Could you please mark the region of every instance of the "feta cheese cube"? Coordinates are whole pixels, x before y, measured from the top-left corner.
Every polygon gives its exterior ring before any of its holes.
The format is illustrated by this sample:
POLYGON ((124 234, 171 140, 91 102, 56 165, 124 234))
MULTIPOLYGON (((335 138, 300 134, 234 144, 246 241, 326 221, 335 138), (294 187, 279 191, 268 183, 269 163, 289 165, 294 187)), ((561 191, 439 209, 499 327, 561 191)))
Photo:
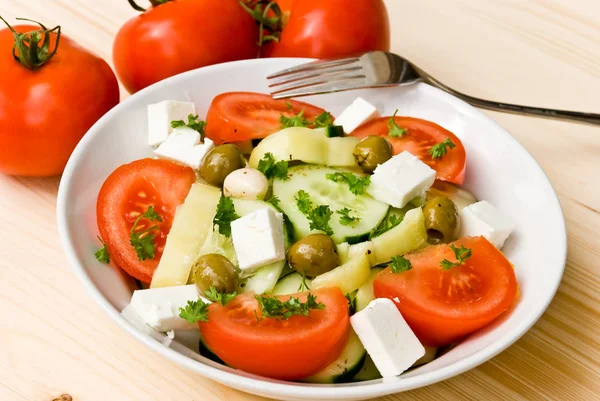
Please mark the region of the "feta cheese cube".
MULTIPOLYGON (((130 304, 133 309, 147 325, 159 332, 165 332, 171 330, 197 330, 198 327, 179 317, 179 308, 185 307, 188 301, 196 301, 200 296, 197 287, 193 285, 178 286, 148 289, 144 290, 137 290, 133 293, 130 304)), ((211 302, 205 299, 204 302, 211 302)))
POLYGON ((200 134, 196 131, 188 127, 178 127, 169 135, 168 139, 159 146, 154 152, 157 157, 177 162, 191 167, 194 169, 199 169, 202 161, 208 152, 214 148, 214 142, 205 137, 204 143, 200 143, 200 134))
POLYGON ((369 187, 367 189, 367 193, 376 199, 386 203, 397 208, 401 208, 418 196, 424 196, 426 192, 435 181, 436 172, 416 157, 407 151, 404 151, 382 164, 377 166, 373 173, 369 187))
POLYGON ((513 223, 500 212, 497 208, 487 201, 480 201, 464 208, 460 214, 460 237, 467 236, 483 236, 499 249, 503 247, 504 243, 515 228, 513 223))
POLYGON ((386 377, 397 376, 409 368, 418 360, 425 355, 425 349, 410 328, 392 301, 386 298, 372 300, 367 307, 361 311, 354 314, 350 319, 352 327, 356 333, 382 376, 386 377))
POLYGON ((231 225, 232 238, 240 269, 247 272, 259 267, 278 261, 285 259, 284 237, 283 226, 283 215, 270 208, 264 208, 233 221, 231 225))
POLYGON ((166 100, 155 104, 148 105, 148 144, 151 146, 157 146, 166 140, 172 131, 171 122, 177 120, 183 120, 187 122, 189 114, 196 115, 196 109, 195 104, 191 102, 187 102, 170 100, 166 100))
POLYGON ((376 107, 358 96, 335 120, 333 125, 340 125, 343 127, 345 134, 350 134, 361 125, 375 118, 381 117, 376 107))

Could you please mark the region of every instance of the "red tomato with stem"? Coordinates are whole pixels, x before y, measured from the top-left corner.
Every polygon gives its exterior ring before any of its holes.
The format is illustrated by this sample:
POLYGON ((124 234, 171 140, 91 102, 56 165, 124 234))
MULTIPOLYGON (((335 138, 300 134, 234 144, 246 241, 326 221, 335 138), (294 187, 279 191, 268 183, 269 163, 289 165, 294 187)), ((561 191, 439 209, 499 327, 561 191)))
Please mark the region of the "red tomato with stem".
POLYGON ((390 47, 390 38, 389 17, 383 0, 297 0, 290 4, 286 1, 279 5, 284 9, 289 6, 289 16, 286 15, 279 42, 270 42, 261 53, 268 57, 292 57, 333 58, 347 56, 352 54, 378 50, 389 51, 390 47))
POLYGON ((507 310, 513 302, 517 294, 517 283, 513 267, 503 254, 484 237, 466 237, 451 243, 458 248, 464 246, 472 251, 471 257, 467 258, 462 265, 444 270, 439 263, 445 259, 453 262, 457 260, 450 246, 446 244, 429 247, 404 256, 412 263, 412 269, 399 273, 393 273, 389 267, 378 274, 373 284, 374 293, 377 298, 389 298, 394 302, 406 321, 422 343, 437 347, 450 344, 487 325, 507 310))
MULTIPOLYGON (((209 65, 236 60, 255 58, 258 53, 258 29, 254 20, 240 5, 237 0, 169 0, 165 1, 152 0, 153 7, 125 23, 119 31, 113 45, 113 59, 116 71, 121 81, 128 91, 132 93, 168 77, 187 71, 209 65)), ((137 6, 137 10, 145 10, 137 6)))
POLYGON ((432 122, 418 118, 397 116, 393 119, 399 127, 405 130, 406 134, 399 137, 390 137, 388 123, 392 117, 384 117, 373 120, 357 128, 351 135, 360 138, 375 135, 386 137, 393 146, 395 155, 407 150, 437 172, 437 179, 458 184, 463 184, 466 165, 466 151, 460 139, 450 131, 432 122), (447 149, 447 153, 439 158, 433 158, 429 151, 431 147, 444 141, 449 138, 456 147, 447 149))
MULTIPOLYGON (((209 305, 209 322, 199 322, 200 332, 205 343, 212 352, 229 365, 250 373, 283 380, 298 380, 316 373, 326 367, 338 358, 347 342, 350 327, 347 300, 338 288, 324 288, 311 291, 316 298, 316 302, 323 303, 326 307, 321 310, 311 309, 308 316, 293 316, 286 320, 280 320, 273 318, 263 318, 259 304, 252 294, 242 294, 223 306, 217 302, 209 305)), ((292 296, 299 298, 301 302, 306 302, 307 293, 276 297, 284 302, 292 296)))
POLYGON ((119 90, 116 78, 106 62, 83 48, 60 32, 60 25, 50 30, 41 25, 20 25, 0 30, 0 173, 27 176, 52 176, 61 174, 71 153, 81 138, 96 121, 119 102, 119 90))
POLYGON ((291 117, 303 112, 303 117, 311 121, 316 117, 325 112, 325 110, 307 103, 291 100, 274 100, 270 95, 248 92, 229 92, 218 95, 214 98, 209 108, 207 115, 205 132, 207 137, 219 144, 227 142, 238 142, 250 139, 260 139, 280 130, 282 125, 280 121, 281 115, 291 117))
POLYGON ((182 204, 196 178, 194 171, 190 168, 166 160, 142 159, 118 167, 106 180, 100 190, 97 201, 97 219, 100 235, 106 246, 112 261, 130 275, 145 283, 150 283, 164 249, 167 235, 169 233, 177 206, 182 204), (135 231, 140 232, 151 227, 156 226, 148 233, 154 236, 155 256, 151 259, 141 261, 130 241, 130 235, 136 219, 147 211, 151 205, 160 216, 162 221, 152 221, 145 219, 140 219, 135 231))

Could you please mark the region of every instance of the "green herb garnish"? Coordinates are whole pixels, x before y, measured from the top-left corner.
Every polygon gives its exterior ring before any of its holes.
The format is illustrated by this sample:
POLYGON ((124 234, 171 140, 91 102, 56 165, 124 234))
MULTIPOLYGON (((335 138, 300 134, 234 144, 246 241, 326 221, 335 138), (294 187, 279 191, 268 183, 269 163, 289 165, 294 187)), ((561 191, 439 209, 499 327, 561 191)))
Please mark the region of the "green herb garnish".
POLYGON ((325 232, 328 235, 333 235, 333 231, 329 224, 330 219, 333 214, 328 205, 320 205, 314 208, 309 195, 305 190, 299 190, 295 197, 298 209, 306 216, 309 221, 310 230, 317 230, 325 232))
POLYGON ((348 302, 348 307, 349 315, 351 315, 355 313, 356 311, 356 305, 357 301, 356 298, 356 294, 354 297, 349 293, 348 292, 345 296, 348 302))
POLYGON ((335 182, 343 182, 347 183, 351 192, 355 195, 362 195, 370 184, 370 176, 360 177, 352 173, 348 172, 337 172, 332 174, 327 174, 326 177, 328 179, 335 182))
POLYGON ((155 234, 150 232, 159 229, 158 225, 151 226, 140 231, 136 231, 137 226, 142 218, 152 221, 162 222, 162 218, 155 210, 153 206, 149 206, 145 213, 138 216, 134 223, 130 232, 130 243, 136 251, 139 260, 142 261, 152 259, 155 257, 155 247, 154 242, 155 234))
POLYGON ((98 240, 104 245, 94 253, 96 258, 99 262, 108 264, 110 261, 110 256, 108 252, 106 244, 102 241, 102 240, 98 235, 98 240))
POLYGON ((278 320, 286 320, 295 315, 304 316, 308 316, 311 309, 321 310, 325 309, 325 304, 316 302, 317 297, 310 293, 308 293, 306 302, 301 302, 299 298, 291 297, 287 301, 282 301, 274 297, 265 295, 255 295, 261 309, 263 318, 274 318, 278 320))
POLYGON ((398 274, 409 270, 412 269, 412 265, 410 261, 402 256, 398 255, 393 257, 389 265, 392 272, 396 274, 398 274))
POLYGON ((259 162, 257 169, 263 173, 267 179, 276 178, 280 179, 285 180, 289 179, 288 174, 288 162, 283 160, 277 162, 274 157, 272 153, 267 152, 259 162))
POLYGON ((203 142, 205 133, 206 121, 200 120, 198 115, 189 114, 187 123, 183 120, 176 120, 171 122, 171 128, 185 127, 183 126, 188 127, 195 130, 200 133, 201 139, 203 142))
POLYGON ((333 124, 333 120, 334 122, 332 115, 328 112, 326 111, 321 114, 315 118, 314 122, 314 126, 317 128, 323 128, 334 125, 333 124))
POLYGON ((387 136, 394 137, 401 137, 406 134, 408 134, 408 133, 407 129, 402 128, 398 126, 395 120, 396 114, 398 113, 398 109, 396 109, 394 113, 387 123, 389 131, 387 136))
POLYGON ((227 237, 231 237, 231 222, 239 218, 239 217, 235 211, 235 209, 232 198, 223 196, 222 195, 218 203, 215 216, 213 220, 213 226, 214 224, 218 225, 220 234, 221 234, 227 237))
POLYGON ((230 301, 237 297, 237 292, 229 293, 222 293, 218 292, 214 286, 212 286, 207 290, 205 292, 205 297, 212 302, 219 303, 224 306, 230 301))
POLYGON ((341 225, 350 225, 358 223, 360 219, 359 217, 353 217, 349 215, 352 211, 352 210, 346 207, 344 208, 335 212, 340 215, 340 219, 339 220, 341 225))
POLYGON ((456 262, 452 262, 447 259, 443 259, 440 263, 440 267, 444 270, 448 270, 454 267, 462 266, 466 260, 472 256, 472 249, 469 249, 463 246, 462 245, 460 249, 451 244, 450 246, 456 258, 456 262))
POLYGON ((291 117, 288 117, 282 114, 280 116, 281 129, 287 128, 294 127, 308 127, 313 123, 304 117, 304 109, 296 115, 291 117))
POLYGON ((452 149, 456 147, 456 145, 452 142, 450 138, 447 138, 447 139, 440 143, 433 146, 429 149, 430 156, 434 159, 438 159, 445 155, 449 149, 447 148, 452 149))
POLYGON ((274 207, 278 208, 279 204, 280 204, 280 200, 277 196, 273 195, 265 202, 267 202, 274 206, 274 207))
POLYGON ((397 226, 402 222, 403 218, 393 214, 388 214, 376 229, 371 235, 370 238, 373 238, 379 236, 397 226))
POLYGON ((203 299, 199 298, 198 300, 194 301, 188 301, 185 308, 179 308, 179 316, 187 321, 192 324, 196 323, 200 321, 204 322, 208 322, 208 307, 211 303, 205 303, 203 299))
POLYGON ((306 276, 306 272, 303 272, 302 276, 302 280, 300 285, 298 289, 298 292, 301 292, 310 290, 310 288, 307 283, 306 281, 307 277, 306 276))

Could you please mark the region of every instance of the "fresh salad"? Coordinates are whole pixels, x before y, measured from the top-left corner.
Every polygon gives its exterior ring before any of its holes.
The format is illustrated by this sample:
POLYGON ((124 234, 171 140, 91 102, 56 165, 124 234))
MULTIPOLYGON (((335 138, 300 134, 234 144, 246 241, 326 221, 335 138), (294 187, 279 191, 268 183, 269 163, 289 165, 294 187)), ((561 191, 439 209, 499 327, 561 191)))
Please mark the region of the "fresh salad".
POLYGON ((97 219, 101 244, 95 256, 101 262, 110 263, 136 279, 140 285, 122 315, 148 333, 183 344, 209 358, 236 369, 271 378, 318 383, 351 382, 399 375, 412 367, 427 363, 453 344, 495 320, 511 306, 519 291, 513 267, 500 250, 514 227, 495 206, 460 188, 465 176, 466 151, 458 136, 431 121, 401 115, 381 116, 375 106, 359 97, 337 117, 318 107, 298 101, 275 100, 261 93, 231 92, 215 97, 204 120, 198 117, 194 103, 168 100, 148 106, 148 142, 156 156, 120 166, 106 179, 97 198, 97 219))

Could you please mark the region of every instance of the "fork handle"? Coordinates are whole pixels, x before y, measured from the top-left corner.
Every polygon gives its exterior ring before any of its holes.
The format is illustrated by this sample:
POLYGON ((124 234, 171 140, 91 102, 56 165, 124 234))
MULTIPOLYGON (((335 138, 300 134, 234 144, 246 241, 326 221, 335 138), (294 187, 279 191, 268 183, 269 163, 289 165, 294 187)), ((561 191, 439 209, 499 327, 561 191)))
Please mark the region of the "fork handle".
POLYGON ((600 114, 580 112, 564 110, 550 109, 534 107, 491 101, 470 96, 448 87, 434 78, 421 71, 422 80, 436 87, 457 97, 474 106, 485 109, 521 115, 535 116, 588 123, 589 124, 600 125, 600 114))

